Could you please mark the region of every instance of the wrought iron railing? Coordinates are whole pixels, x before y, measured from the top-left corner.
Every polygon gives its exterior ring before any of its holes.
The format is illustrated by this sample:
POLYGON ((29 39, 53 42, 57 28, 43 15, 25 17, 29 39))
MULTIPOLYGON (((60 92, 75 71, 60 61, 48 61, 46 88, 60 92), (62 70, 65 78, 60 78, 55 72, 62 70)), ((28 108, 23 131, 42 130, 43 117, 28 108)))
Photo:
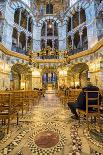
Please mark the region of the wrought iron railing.
POLYGON ((28 53, 26 51, 21 49, 21 48, 13 46, 12 45, 12 49, 11 50, 21 54, 26 55, 28 53))
POLYGON ((37 59, 60 59, 60 56, 58 55, 45 55, 37 57, 37 59))
POLYGON ((82 47, 75 49, 71 50, 68 52, 68 56, 73 55, 86 50, 88 49, 88 44, 87 44, 82 47))

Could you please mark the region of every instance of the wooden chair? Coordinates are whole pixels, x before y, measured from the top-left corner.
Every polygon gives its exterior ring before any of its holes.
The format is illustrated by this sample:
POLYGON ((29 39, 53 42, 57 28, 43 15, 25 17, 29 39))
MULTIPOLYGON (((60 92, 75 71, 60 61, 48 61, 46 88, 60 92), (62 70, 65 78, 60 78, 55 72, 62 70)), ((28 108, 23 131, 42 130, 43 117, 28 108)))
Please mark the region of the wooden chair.
POLYGON ((70 90, 68 96, 68 103, 75 103, 76 100, 80 92, 81 91, 74 90, 70 90))
POLYGON ((7 121, 7 133, 9 133, 10 124, 10 120, 14 118, 16 114, 17 120, 17 126, 18 124, 18 114, 17 105, 15 105, 14 98, 13 94, 8 92, 9 93, 4 92, 6 93, 0 93, 0 119, 5 122, 6 125, 6 119, 7 121))
POLYGON ((14 99, 15 104, 17 107, 18 111, 20 111, 21 109, 22 113, 22 117, 23 117, 24 109, 25 105, 24 105, 25 91, 19 90, 17 91, 13 91, 14 99))
POLYGON ((99 91, 84 91, 84 92, 86 95, 86 110, 78 109, 79 117, 80 119, 80 115, 86 116, 86 120, 88 129, 89 129, 89 117, 93 118, 92 117, 98 118, 98 124, 100 128, 100 108, 99 95, 100 95, 99 91), (91 93, 92 94, 95 93, 95 97, 91 97, 91 93))

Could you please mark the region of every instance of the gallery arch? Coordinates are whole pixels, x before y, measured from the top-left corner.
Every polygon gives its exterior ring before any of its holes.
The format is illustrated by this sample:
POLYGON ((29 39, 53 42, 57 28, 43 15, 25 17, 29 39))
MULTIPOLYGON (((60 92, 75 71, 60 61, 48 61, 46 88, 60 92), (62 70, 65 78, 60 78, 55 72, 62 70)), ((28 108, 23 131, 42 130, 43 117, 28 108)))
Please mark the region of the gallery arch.
POLYGON ((46 14, 53 14, 53 4, 49 2, 46 6, 46 14))
POLYGON ((43 71, 42 74, 42 86, 45 87, 48 89, 54 89, 58 87, 58 76, 57 71, 56 73, 53 69, 53 71, 43 71), (48 87, 49 88, 47 88, 47 87, 48 87))
POLYGON ((14 23, 15 27, 13 28, 12 41, 12 50, 13 50, 22 54, 26 54, 30 49, 31 51, 33 47, 32 43, 33 44, 32 40, 33 40, 32 36, 33 30, 33 20, 29 12, 25 9, 21 8, 17 8, 15 11, 14 16, 14 23))
POLYGON ((27 90, 32 89, 32 82, 31 84, 32 78, 32 73, 29 67, 27 66, 29 65, 21 64, 16 64, 12 66, 11 71, 11 76, 10 81, 11 89, 16 90, 21 90, 19 89, 27 90))
POLYGON ((87 85, 88 74, 89 68, 87 64, 85 63, 78 63, 74 65, 71 67, 72 68, 68 70, 68 80, 71 81, 70 83, 70 87, 71 86, 75 88, 78 87, 79 88, 83 87, 87 85))
POLYGON ((51 19, 47 19, 49 20, 45 20, 42 25, 41 34, 41 48, 42 50, 48 46, 53 50, 54 49, 58 49, 59 48, 58 35, 58 26, 57 22, 51 19))

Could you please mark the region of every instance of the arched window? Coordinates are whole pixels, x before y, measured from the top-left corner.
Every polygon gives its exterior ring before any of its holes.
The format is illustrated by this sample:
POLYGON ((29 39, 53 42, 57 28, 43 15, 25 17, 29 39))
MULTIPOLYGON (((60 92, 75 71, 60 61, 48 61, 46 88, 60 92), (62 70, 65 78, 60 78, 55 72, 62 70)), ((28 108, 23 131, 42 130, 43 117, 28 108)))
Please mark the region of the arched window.
POLYGON ((43 22, 41 30, 41 48, 42 50, 47 47, 48 47, 48 46, 54 50, 54 49, 58 49, 59 48, 58 35, 58 23, 52 19, 47 19, 49 20, 45 20, 45 22, 43 22))
POLYGON ((79 12, 75 12, 75 14, 73 16, 73 28, 77 27, 79 24, 79 12))
POLYGON ((28 26, 28 31, 31 32, 32 32, 33 24, 33 22, 32 17, 29 17, 28 26))
POLYGON ((85 11, 86 10, 82 9, 80 11, 80 21, 81 19, 80 23, 86 22, 86 16, 85 11))
POLYGON ((13 47, 17 47, 18 45, 17 46, 18 42, 17 44, 18 32, 17 30, 14 26, 13 30, 12 39, 12 45, 13 47))
POLYGON ((25 10, 24 9, 21 13, 21 21, 20 25, 24 28, 26 29, 27 27, 27 18, 28 12, 25 10))
POLYGON ((15 10, 14 17, 14 22, 18 24, 19 24, 19 21, 20 9, 16 9, 18 10, 15 10))
POLYGON ((41 36, 45 36, 45 32, 46 28, 45 22, 44 21, 41 31, 41 36))
POLYGON ((53 14, 53 5, 50 3, 46 5, 46 14, 53 14))
POLYGON ((71 31, 71 17, 68 18, 67 27, 67 32, 71 31))
POLYGON ((55 21, 54 24, 54 36, 58 36, 58 25, 55 21))

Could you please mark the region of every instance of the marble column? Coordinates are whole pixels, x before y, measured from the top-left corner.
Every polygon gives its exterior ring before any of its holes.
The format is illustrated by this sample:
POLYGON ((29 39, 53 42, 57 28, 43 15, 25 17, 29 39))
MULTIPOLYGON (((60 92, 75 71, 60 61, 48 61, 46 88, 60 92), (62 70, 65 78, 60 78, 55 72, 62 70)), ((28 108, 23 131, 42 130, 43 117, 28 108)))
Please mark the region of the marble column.
POLYGON ((80 40, 80 47, 84 46, 83 45, 83 40, 82 35, 83 37, 83 32, 81 31, 79 32, 80 40))
POLYGON ((26 52, 28 49, 28 36, 26 36, 26 52))
POLYGON ((53 35, 52 44, 52 48, 54 51, 54 21, 52 25, 53 29, 53 35))
POLYGON ((20 32, 18 32, 17 35, 17 46, 19 49, 20 45, 20 32))
POLYGON ((71 36, 72 44, 72 51, 74 48, 74 36, 75 35, 71 36))
POLYGON ((22 9, 20 9, 19 20, 19 27, 21 24, 21 17, 22 9))
POLYGON ((47 22, 44 24, 46 24, 45 31, 45 49, 47 46, 47 22))
POLYGON ((73 28, 73 16, 71 16, 71 32, 73 28))
POLYGON ((81 13, 80 15, 81 11, 80 13, 80 7, 79 9, 79 26, 81 23, 81 13))
POLYGON ((28 32, 29 20, 30 16, 28 14, 27 19, 27 27, 26 28, 28 32))

